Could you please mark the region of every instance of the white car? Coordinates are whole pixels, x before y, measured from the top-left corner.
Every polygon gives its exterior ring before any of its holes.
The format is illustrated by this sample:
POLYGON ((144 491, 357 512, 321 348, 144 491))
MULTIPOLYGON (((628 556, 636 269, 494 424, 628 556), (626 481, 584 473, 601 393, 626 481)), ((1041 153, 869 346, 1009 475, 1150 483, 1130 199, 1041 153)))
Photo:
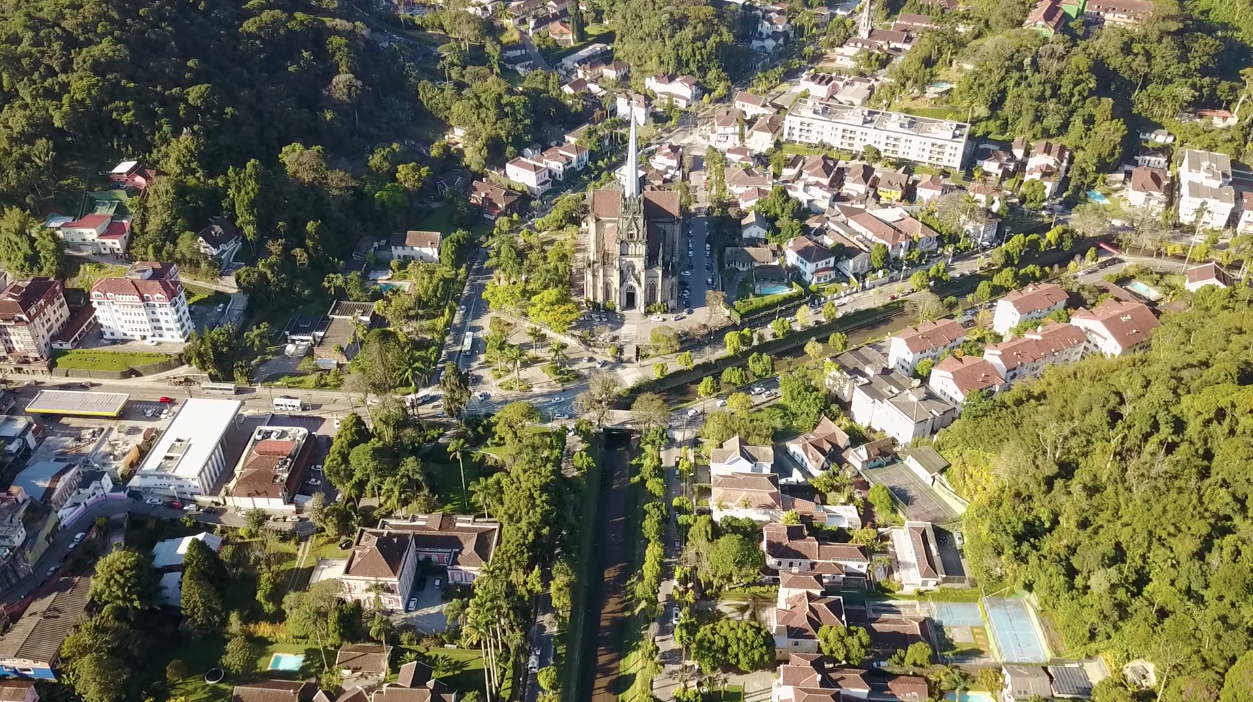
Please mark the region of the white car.
POLYGON ((715 402, 717 407, 723 407, 727 406, 728 403, 726 399, 720 399, 715 402))
POLYGON ((650 317, 650 320, 654 322, 662 322, 666 321, 664 317, 657 315, 653 315, 655 316, 650 317))
POLYGON ((691 271, 689 270, 685 270, 681 272, 681 276, 686 277, 690 277, 691 275, 691 271))
POLYGON ((695 408, 690 408, 686 414, 690 417, 694 417, 698 415, 699 414, 699 410, 695 408))
POLYGON ((148 498, 144 500, 144 504, 151 506, 160 506, 163 504, 163 500, 154 497, 152 498, 148 498))
POLYGON ((307 484, 311 487, 318 487, 322 484, 321 480, 314 478, 310 478, 312 479, 306 480, 307 484))
POLYGON ((756 395, 760 395, 766 392, 765 388, 761 386, 756 386, 752 388, 752 394, 756 395))

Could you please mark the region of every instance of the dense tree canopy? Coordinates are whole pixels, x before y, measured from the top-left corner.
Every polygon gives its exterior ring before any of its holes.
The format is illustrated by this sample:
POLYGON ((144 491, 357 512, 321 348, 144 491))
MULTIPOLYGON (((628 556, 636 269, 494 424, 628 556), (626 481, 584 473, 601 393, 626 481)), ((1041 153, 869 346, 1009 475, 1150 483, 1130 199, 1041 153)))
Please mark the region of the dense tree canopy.
POLYGON ((952 463, 951 478, 972 504, 965 517, 968 560, 980 580, 1021 585, 1035 592, 1070 650, 1106 649, 1121 660, 1145 655, 1169 675, 1185 678, 1221 673, 1253 645, 1253 566, 1248 499, 1253 486, 1253 362, 1249 361, 1253 337, 1246 291, 1206 289, 1198 295, 1194 311, 1166 315, 1147 353, 1115 359, 1092 357, 1072 366, 1052 368, 1040 379, 967 409, 960 421, 940 436, 939 449, 952 463))

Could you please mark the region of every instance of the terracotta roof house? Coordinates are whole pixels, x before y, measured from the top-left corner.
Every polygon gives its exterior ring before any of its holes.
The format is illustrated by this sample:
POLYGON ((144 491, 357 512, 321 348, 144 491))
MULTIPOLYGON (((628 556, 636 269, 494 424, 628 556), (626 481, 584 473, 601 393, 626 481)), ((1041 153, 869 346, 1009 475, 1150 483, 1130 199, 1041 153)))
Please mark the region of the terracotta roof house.
POLYGON ((374 677, 385 677, 388 672, 391 647, 381 644, 361 643, 343 645, 337 652, 335 666, 341 670, 341 675, 345 678, 365 676, 374 677))
POLYGON ((1120 301, 1108 298, 1092 310, 1080 309, 1071 315, 1071 324, 1081 329, 1087 337, 1090 347, 1108 356, 1119 356, 1142 348, 1150 344, 1152 333, 1160 324, 1153 312, 1146 305, 1132 301, 1120 301))
POLYGON ((781 587, 776 608, 772 612, 772 620, 767 626, 775 641, 776 656, 786 652, 819 653, 818 631, 824 626, 846 626, 842 597, 827 597, 808 592, 793 593, 781 587))
POLYGON ((932 369, 928 384, 932 391, 941 397, 960 407, 974 391, 985 391, 990 395, 1000 391, 1006 383, 993 365, 983 358, 967 356, 959 357, 952 355, 944 359, 932 369))
POLYGON ((1070 295, 1060 286, 1050 283, 1030 285, 1021 290, 1012 291, 997 301, 993 319, 993 330, 1003 335, 1023 322, 1042 318, 1065 307, 1070 295))
POLYGON ((890 339, 888 360, 891 367, 906 375, 911 375, 918 363, 924 359, 935 360, 943 353, 955 349, 966 340, 966 332, 955 319, 942 319, 933 322, 929 321, 924 322, 915 327, 909 327, 890 339))
POLYGON ((842 702, 841 690, 826 673, 826 661, 820 654, 787 652, 788 659, 786 664, 779 666, 775 683, 773 699, 777 702, 842 702))
POLYGON ((737 435, 710 452, 710 475, 720 476, 736 473, 770 473, 774 462, 774 451, 772 446, 754 446, 745 443, 737 435))
POLYGON ((359 530, 343 576, 346 598, 370 602, 376 597, 373 586, 377 584, 384 590, 379 596, 385 608, 397 610, 402 608, 411 591, 419 561, 426 561, 447 569, 448 583, 453 584, 470 584, 491 558, 499 539, 500 523, 469 516, 435 514, 413 516, 407 520, 384 520, 375 528, 363 528, 359 530))
POLYGON ((311 702, 319 690, 313 682, 301 681, 266 680, 237 686, 232 691, 230 702, 311 702))
POLYGON ((439 255, 440 243, 442 238, 440 232, 430 231, 409 231, 392 234, 389 240, 390 253, 392 260, 405 261, 414 260, 433 263, 439 261, 439 255))
POLYGON ((790 525, 771 523, 763 528, 762 550, 765 554, 767 567, 781 572, 808 573, 818 574, 826 584, 838 584, 844 577, 866 577, 870 560, 864 547, 849 543, 821 543, 808 534, 805 525, 790 525))
POLYGON ((1154 212, 1160 212, 1169 204, 1171 189, 1171 179, 1169 173, 1164 170, 1140 166, 1132 171, 1130 184, 1127 193, 1127 199, 1130 204, 1136 207, 1142 207, 1154 212))
POLYGON ((896 454, 892 438, 885 438, 870 442, 845 450, 841 456, 844 461, 857 470, 874 467, 885 464, 896 454))
POLYGON ((517 193, 494 184, 479 180, 473 182, 469 200, 470 204, 478 209, 484 218, 493 222, 497 217, 511 215, 517 211, 521 196, 517 193))
POLYGON ((790 456, 814 477, 826 468, 829 458, 850 445, 848 435, 831 421, 832 420, 824 415, 815 429, 787 442, 784 447, 790 456))
POLYGON ((1231 287, 1236 284, 1235 278, 1218 264, 1213 262, 1187 269, 1187 277, 1185 286, 1188 291, 1194 292, 1206 286, 1211 285, 1221 288, 1231 287))
POLYGON ((771 473, 734 473, 727 475, 720 475, 712 477, 710 504, 713 509, 715 521, 726 515, 739 516, 744 512, 762 511, 779 512, 783 507, 782 496, 778 488, 777 477, 771 473))

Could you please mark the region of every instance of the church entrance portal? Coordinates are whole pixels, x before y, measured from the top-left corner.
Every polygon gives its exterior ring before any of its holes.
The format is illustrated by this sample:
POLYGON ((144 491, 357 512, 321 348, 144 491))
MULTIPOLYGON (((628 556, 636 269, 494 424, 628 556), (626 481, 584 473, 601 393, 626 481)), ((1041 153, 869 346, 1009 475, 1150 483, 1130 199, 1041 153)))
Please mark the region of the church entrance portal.
POLYGON ((632 287, 628 287, 625 292, 625 297, 623 309, 628 310, 635 309, 637 302, 637 295, 636 290, 632 287))

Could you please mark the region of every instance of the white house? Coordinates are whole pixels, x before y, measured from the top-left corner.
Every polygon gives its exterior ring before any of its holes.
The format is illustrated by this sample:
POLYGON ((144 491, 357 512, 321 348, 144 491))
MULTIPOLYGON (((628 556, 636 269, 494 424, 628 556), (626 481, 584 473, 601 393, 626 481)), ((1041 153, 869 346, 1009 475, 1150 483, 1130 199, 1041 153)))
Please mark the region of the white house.
POLYGON ((618 95, 615 102, 617 116, 626 119, 634 118, 637 124, 642 126, 646 123, 648 114, 648 104, 645 96, 632 92, 625 92, 618 95))
POLYGON ((824 415, 815 429, 785 443, 785 449, 790 457, 814 477, 826 469, 830 457, 840 451, 849 447, 849 436, 824 415))
POLYGON ((409 231, 402 233, 393 233, 389 240, 390 255, 392 260, 403 261, 409 261, 438 262, 441 238, 441 233, 433 231, 409 231))
POLYGON ((1224 269, 1217 264, 1212 262, 1188 269, 1185 286, 1188 291, 1195 292, 1204 287, 1210 285, 1220 288, 1232 287, 1237 281, 1224 269))
POLYGON ((942 560, 939 556, 938 545, 932 524, 928 522, 906 521, 903 527, 892 529, 891 536, 895 558, 894 571, 902 586, 902 592, 910 594, 923 590, 930 590, 938 588, 945 578, 945 570, 942 560))
POLYGON ((758 118, 746 133, 744 145, 753 151, 759 153, 772 149, 781 136, 783 127, 783 116, 772 114, 758 118))
POLYGON ((687 108, 702 96, 696 77, 685 75, 674 77, 659 73, 645 78, 645 89, 652 91, 660 101, 665 102, 667 98, 671 99, 675 105, 681 108, 687 108))
POLYGON ((821 73, 811 69, 802 75, 798 84, 798 91, 803 92, 808 92, 810 96, 822 100, 831 99, 844 84, 840 75, 828 73, 821 73))
POLYGON ((1169 205, 1171 190, 1170 174, 1164 170, 1145 167, 1137 167, 1132 171, 1130 183, 1127 192, 1127 200, 1132 206, 1146 209, 1154 213, 1160 213, 1169 205))
POLYGON ((934 202, 947 192, 947 187, 943 178, 938 175, 925 175, 920 180, 915 187, 915 201, 919 204, 924 204, 934 202))
POLYGON ((751 211, 741 220, 742 234, 742 239, 749 240, 763 240, 767 238, 769 227, 768 220, 762 215, 755 211, 751 211))
POLYGON ((1179 222, 1186 224, 1196 224, 1213 229, 1221 229, 1227 226, 1236 204, 1236 193, 1232 184, 1232 168, 1230 156, 1223 154, 1188 149, 1184 151, 1178 169, 1179 190, 1177 206, 1179 222))
POLYGON ((213 218, 208 226, 197 233, 197 239, 201 252, 208 256, 218 258, 224 261, 230 261, 235 253, 242 244, 242 236, 240 230, 234 225, 224 218, 213 218))
POLYGON ((710 475, 729 475, 733 473, 770 473, 774 462, 774 452, 772 446, 757 446, 746 444, 737 436, 726 441, 719 447, 712 450, 710 456, 710 475))
POLYGON ((56 230, 69 249, 88 253, 121 256, 125 253, 129 244, 131 219, 114 219, 110 214, 91 214, 74 221, 60 220, 56 222, 49 220, 49 226, 56 230))
POLYGON ((791 266, 799 270, 803 279, 811 285, 827 282, 835 277, 835 258, 831 251, 824 246, 805 237, 795 237, 785 250, 785 261, 791 266))
POLYGON ((733 106, 741 112, 746 119, 751 119, 763 116, 774 114, 776 111, 765 98, 754 94, 742 91, 737 94, 733 101, 733 106))
POLYGON ((1048 365, 1078 362, 1087 348, 1087 338, 1077 327, 1047 319, 1043 325, 1027 332, 1022 339, 1014 339, 985 348, 984 356, 997 370, 1008 385, 1023 377, 1038 377, 1048 365))
POLYGON ((868 212, 864 212, 853 216, 848 219, 849 226, 868 241, 871 245, 882 244, 887 247, 889 254, 894 258, 903 257, 908 251, 912 242, 912 238, 893 225, 868 212))
POLYGON ((925 359, 935 360, 943 353, 955 349, 965 341, 965 331, 959 323, 952 319, 944 319, 933 322, 924 322, 915 327, 907 328, 890 339, 888 361, 892 368, 907 376, 912 374, 918 363, 925 359))
POLYGON ((1082 308, 1071 314, 1070 323, 1082 330, 1087 337, 1090 348, 1107 356, 1119 356, 1142 348, 1150 344, 1152 333, 1160 324, 1153 312, 1145 305, 1132 301, 1121 302, 1110 297, 1090 311, 1082 308))
POLYGON ((773 523, 764 526, 762 547, 766 561, 766 567, 783 572, 815 574, 835 582, 851 577, 865 577, 869 570, 870 560, 865 548, 851 543, 823 543, 807 533, 805 525, 789 525, 773 523))
POLYGON ((836 265, 837 269, 851 279, 857 280, 872 269, 872 265, 868 247, 856 237, 852 235, 852 230, 846 224, 829 220, 828 225, 831 230, 824 234, 824 242, 835 251, 839 257, 836 265))
POLYGON ((1013 291, 997 301, 993 319, 993 330, 997 333, 1003 335, 1020 323, 1045 317, 1053 312, 1064 308, 1068 299, 1068 293, 1058 285, 1050 283, 1031 285, 1021 290, 1013 291))
POLYGON ((234 424, 243 402, 235 400, 191 398, 184 400, 171 421, 129 482, 128 487, 148 495, 170 496, 186 499, 209 494, 226 467, 224 447, 227 432, 234 424))
POLYGON ((539 195, 550 189, 552 180, 551 173, 544 165, 519 156, 506 164, 506 177, 510 180, 524 185, 532 195, 539 195))
POLYGON ((1071 159, 1071 151, 1062 144, 1047 141, 1043 141, 1034 145, 1027 160, 1024 181, 1039 180, 1044 184, 1046 197, 1054 197, 1058 192, 1060 182, 1066 175, 1071 159))
POLYGON ((740 145, 740 136, 744 121, 744 116, 737 108, 720 108, 714 113, 710 130, 709 144, 717 148, 723 149, 740 145))
POLYGON ((959 358, 953 354, 944 359, 932 369, 928 384, 932 391, 949 402, 961 406, 973 391, 984 391, 991 395, 1000 391, 1004 385, 1004 381, 991 363, 982 358, 968 356, 959 358))

